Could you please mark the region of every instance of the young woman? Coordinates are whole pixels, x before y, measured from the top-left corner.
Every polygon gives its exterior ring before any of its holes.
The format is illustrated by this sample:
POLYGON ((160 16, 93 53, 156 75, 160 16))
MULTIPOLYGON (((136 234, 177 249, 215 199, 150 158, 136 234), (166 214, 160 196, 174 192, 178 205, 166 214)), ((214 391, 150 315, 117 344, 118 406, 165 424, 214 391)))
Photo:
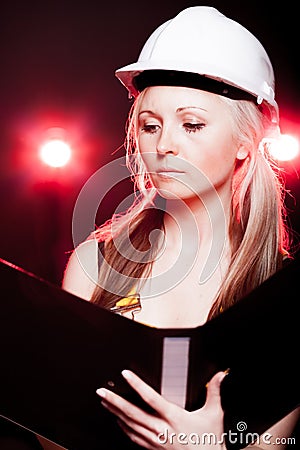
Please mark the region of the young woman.
MULTIPOLYGON (((137 62, 117 71, 117 76, 135 99, 129 116, 126 144, 128 166, 135 182, 136 198, 129 210, 114 216, 78 247, 69 260, 64 277, 63 287, 81 297, 151 326, 166 328, 195 327, 220 314, 281 268, 291 256, 289 234, 285 221, 284 187, 280 172, 269 153, 269 146, 279 133, 278 109, 274 96, 274 81, 273 70, 267 54, 256 38, 241 26, 209 7, 193 7, 185 10, 158 28, 148 39, 137 62)), ((131 372, 125 371, 123 376, 157 413, 153 415, 142 411, 106 389, 98 389, 103 405, 118 417, 121 426, 134 442, 145 448, 195 448, 178 441, 163 443, 157 438, 166 428, 171 433, 213 433, 220 438, 223 431, 223 413, 220 400, 220 384, 225 374, 217 373, 208 385, 207 401, 204 407, 191 413, 167 401, 131 372)), ((296 409, 269 430, 273 439, 287 437, 292 433, 299 413, 296 409)), ((269 443, 257 442, 248 448, 270 448, 269 443)), ((219 444, 197 448, 225 448, 225 443, 219 444)), ((282 450, 285 446, 282 439, 275 449, 282 450)))

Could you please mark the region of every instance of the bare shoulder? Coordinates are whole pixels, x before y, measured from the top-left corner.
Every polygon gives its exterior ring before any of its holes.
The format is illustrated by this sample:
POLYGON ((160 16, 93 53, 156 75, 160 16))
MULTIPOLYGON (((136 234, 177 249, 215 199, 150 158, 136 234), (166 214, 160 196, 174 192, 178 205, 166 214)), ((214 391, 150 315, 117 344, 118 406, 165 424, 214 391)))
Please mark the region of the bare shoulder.
POLYGON ((98 243, 94 238, 83 242, 73 251, 68 261, 64 274, 62 285, 62 288, 78 296, 87 300, 90 300, 92 294, 96 286, 98 278, 98 243))
POLYGON ((283 418, 264 433, 260 439, 258 443, 253 446, 248 446, 247 449, 257 449, 268 450, 272 447, 276 446, 276 450, 285 450, 289 442, 292 442, 294 438, 290 436, 292 436, 295 430, 300 418, 300 407, 297 407, 296 409, 283 418))

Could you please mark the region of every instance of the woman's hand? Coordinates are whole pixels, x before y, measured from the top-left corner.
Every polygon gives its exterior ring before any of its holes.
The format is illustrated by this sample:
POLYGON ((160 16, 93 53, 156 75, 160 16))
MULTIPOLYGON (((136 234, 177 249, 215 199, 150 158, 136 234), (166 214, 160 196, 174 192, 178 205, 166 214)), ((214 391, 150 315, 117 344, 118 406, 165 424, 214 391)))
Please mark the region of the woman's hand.
POLYGON ((226 448, 223 439, 223 411, 221 406, 220 387, 222 381, 226 374, 225 372, 217 372, 207 386, 207 396, 205 405, 199 410, 189 412, 170 402, 165 399, 131 371, 126 370, 121 373, 129 384, 157 414, 147 413, 111 391, 103 388, 97 390, 97 394, 102 398, 102 405, 118 417, 120 426, 133 442, 147 449, 162 449, 169 450, 186 449, 217 450, 226 448))

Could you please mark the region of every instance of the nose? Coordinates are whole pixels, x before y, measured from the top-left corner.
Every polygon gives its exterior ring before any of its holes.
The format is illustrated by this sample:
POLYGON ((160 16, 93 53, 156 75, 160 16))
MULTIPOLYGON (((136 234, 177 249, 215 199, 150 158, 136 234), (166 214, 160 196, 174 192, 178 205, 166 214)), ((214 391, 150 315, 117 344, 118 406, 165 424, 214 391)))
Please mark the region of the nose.
POLYGON ((175 142, 174 135, 171 129, 167 127, 163 127, 156 146, 157 153, 161 155, 168 154, 178 155, 178 150, 177 146, 175 142))

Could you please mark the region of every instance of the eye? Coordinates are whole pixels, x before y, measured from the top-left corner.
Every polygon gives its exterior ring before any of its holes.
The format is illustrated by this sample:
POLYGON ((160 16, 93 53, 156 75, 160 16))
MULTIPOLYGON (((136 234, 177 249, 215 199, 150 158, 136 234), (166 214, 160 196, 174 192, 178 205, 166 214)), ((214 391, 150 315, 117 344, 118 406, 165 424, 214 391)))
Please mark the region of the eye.
POLYGON ((154 124, 146 124, 141 127, 141 131, 146 133, 153 134, 158 130, 159 126, 154 124))
POLYGON ((193 123, 187 122, 183 124, 183 126, 186 132, 189 133, 195 132, 200 130, 204 128, 205 126, 205 124, 203 123, 193 123))

